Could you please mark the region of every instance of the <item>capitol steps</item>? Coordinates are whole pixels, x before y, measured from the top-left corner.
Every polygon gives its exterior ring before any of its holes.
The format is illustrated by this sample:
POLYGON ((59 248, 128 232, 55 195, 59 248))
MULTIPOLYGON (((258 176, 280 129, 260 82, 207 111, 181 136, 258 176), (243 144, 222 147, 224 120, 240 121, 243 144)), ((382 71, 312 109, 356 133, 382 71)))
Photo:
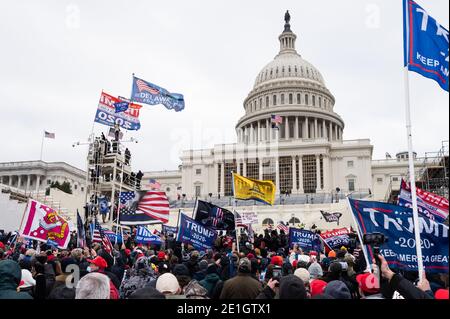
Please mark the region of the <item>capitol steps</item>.
POLYGON ((0 193, 0 228, 7 232, 12 231, 18 230, 20 225, 23 214, 27 204, 28 203, 22 202, 17 201, 19 200, 11 199, 9 194, 4 193, 0 193))

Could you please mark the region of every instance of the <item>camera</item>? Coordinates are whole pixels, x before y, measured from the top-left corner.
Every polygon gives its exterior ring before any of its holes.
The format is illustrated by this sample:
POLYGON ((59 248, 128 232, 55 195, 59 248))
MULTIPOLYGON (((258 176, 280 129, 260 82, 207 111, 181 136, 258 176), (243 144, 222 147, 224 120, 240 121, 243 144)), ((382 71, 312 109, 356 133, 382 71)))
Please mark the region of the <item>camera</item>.
POLYGON ((278 266, 275 266, 273 269, 273 273, 272 278, 273 280, 277 280, 279 282, 282 276, 282 268, 278 266))
POLYGON ((378 267, 380 262, 378 256, 380 253, 380 246, 387 242, 388 241, 388 237, 381 233, 368 233, 363 235, 363 244, 365 245, 369 245, 373 247, 373 254, 378 265, 378 267))

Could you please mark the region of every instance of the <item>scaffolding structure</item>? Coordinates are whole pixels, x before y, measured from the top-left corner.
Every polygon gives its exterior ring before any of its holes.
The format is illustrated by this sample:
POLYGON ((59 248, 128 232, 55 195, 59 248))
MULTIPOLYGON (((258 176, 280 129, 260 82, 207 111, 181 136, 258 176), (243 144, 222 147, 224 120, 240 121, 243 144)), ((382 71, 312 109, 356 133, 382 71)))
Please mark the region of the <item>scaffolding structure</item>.
POLYGON ((103 219, 99 218, 101 209, 100 204, 103 201, 108 203, 108 213, 106 214, 105 223, 113 229, 118 226, 118 216, 119 196, 120 192, 128 192, 140 190, 140 180, 131 169, 131 155, 123 144, 118 138, 114 138, 110 141, 102 135, 101 137, 91 136, 87 160, 86 203, 88 218, 91 219, 96 216, 99 222, 102 223, 103 219))
POLYGON ((442 141, 441 148, 438 152, 427 152, 425 155, 422 166, 417 179, 417 186, 428 192, 430 192, 449 199, 449 141, 442 141))

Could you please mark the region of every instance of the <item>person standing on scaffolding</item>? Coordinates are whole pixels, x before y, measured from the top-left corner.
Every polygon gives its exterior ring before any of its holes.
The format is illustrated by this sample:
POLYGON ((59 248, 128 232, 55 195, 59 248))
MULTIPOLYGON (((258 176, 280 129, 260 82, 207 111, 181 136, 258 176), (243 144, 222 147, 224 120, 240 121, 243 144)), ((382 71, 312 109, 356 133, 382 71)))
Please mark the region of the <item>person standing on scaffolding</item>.
POLYGON ((120 128, 118 124, 115 124, 114 129, 114 140, 112 141, 113 153, 117 153, 120 154, 119 147, 120 132, 120 128))

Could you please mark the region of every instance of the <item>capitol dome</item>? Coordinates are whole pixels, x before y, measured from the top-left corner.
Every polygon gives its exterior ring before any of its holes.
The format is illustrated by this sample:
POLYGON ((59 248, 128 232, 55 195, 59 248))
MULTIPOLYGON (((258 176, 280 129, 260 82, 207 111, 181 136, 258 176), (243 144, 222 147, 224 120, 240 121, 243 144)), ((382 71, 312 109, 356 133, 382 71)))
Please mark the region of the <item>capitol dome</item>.
POLYGON ((317 68, 307 61, 296 51, 295 44, 297 37, 291 30, 289 13, 286 12, 284 30, 278 38, 280 45, 280 50, 273 60, 269 63, 258 73, 253 87, 244 102, 245 115, 239 119, 236 128, 239 143, 256 143, 277 140, 321 140, 330 142, 342 141, 344 122, 339 115, 334 112, 335 98, 327 88, 323 77, 317 68), (272 119, 275 115, 283 120, 278 125, 278 130, 272 130, 272 119))

